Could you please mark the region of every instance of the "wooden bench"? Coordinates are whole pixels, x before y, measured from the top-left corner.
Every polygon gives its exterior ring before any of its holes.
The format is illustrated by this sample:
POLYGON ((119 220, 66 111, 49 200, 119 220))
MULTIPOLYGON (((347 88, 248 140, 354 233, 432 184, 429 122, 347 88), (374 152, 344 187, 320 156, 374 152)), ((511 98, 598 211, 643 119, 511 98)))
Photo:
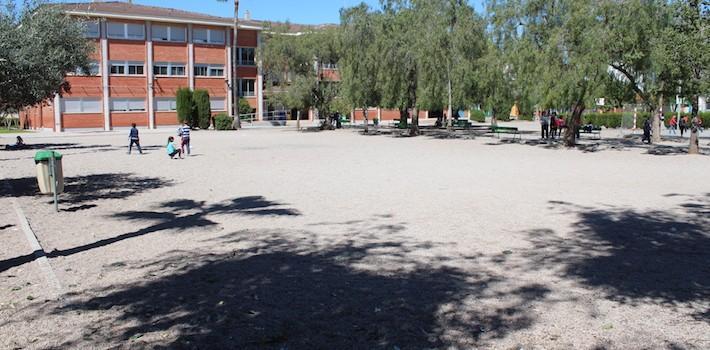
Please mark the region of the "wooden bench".
POLYGON ((500 138, 500 134, 512 134, 514 141, 516 137, 517 137, 521 139, 521 135, 518 128, 516 127, 491 126, 491 132, 495 133, 498 138, 500 138))
POLYGON ((452 126, 455 127, 467 129, 471 127, 472 125, 470 122, 470 121, 463 119, 456 119, 452 120, 452 126))

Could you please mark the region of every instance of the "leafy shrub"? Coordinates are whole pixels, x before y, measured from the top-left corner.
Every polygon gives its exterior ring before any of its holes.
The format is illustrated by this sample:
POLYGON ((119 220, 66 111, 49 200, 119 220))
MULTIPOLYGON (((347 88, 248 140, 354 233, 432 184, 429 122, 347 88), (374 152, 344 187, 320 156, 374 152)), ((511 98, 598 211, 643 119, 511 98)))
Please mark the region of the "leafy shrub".
POLYGON ((253 113, 255 111, 254 110, 246 99, 240 97, 238 106, 240 115, 249 114, 253 113))
POLYGON ((194 108, 195 114, 195 118, 198 123, 199 129, 208 129, 210 125, 211 117, 210 97, 208 91, 203 89, 194 90, 193 97, 194 108))
POLYGON ((179 88, 176 93, 176 108, 177 112, 178 120, 180 124, 187 122, 190 126, 194 125, 193 120, 193 111, 194 107, 193 102, 193 96, 192 91, 188 88, 179 88))
POLYGON ((482 123, 485 122, 485 115, 484 111, 480 110, 471 110, 470 113, 470 120, 482 123))
POLYGON ((216 131, 217 130, 232 130, 233 118, 229 116, 225 113, 220 113, 214 117, 214 122, 216 131))
POLYGON ((534 120, 534 116, 531 114, 529 115, 520 115, 518 119, 524 121, 532 121, 534 120))

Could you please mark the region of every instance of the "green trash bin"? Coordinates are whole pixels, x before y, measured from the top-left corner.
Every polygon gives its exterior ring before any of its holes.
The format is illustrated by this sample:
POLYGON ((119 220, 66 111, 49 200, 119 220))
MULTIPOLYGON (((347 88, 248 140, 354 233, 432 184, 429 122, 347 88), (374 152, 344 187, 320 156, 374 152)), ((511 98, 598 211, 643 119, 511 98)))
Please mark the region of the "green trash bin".
POLYGON ((37 179, 40 191, 43 194, 52 194, 52 178, 51 165, 52 157, 54 157, 55 172, 56 178, 56 188, 57 194, 62 193, 64 188, 63 170, 62 163, 62 154, 52 150, 41 150, 36 153, 34 159, 36 164, 37 174, 37 179))

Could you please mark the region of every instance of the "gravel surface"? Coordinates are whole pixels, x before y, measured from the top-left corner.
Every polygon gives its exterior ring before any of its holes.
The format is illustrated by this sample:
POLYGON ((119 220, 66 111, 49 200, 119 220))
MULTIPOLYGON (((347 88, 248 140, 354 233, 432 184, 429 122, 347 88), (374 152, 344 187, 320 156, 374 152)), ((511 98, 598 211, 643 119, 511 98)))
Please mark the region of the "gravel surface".
POLYGON ((234 132, 194 131, 192 155, 183 160, 169 160, 163 146, 171 129, 143 133, 144 155, 127 155, 124 132, 25 136, 32 147, 50 146, 64 154, 65 193, 60 196, 60 213, 55 213, 50 197, 37 195, 33 150, 0 152, 0 349, 105 348, 364 349, 710 349, 710 156, 684 156, 682 143, 670 141, 658 146, 642 146, 637 138, 608 139, 619 134, 606 130, 604 141, 585 140, 577 150, 535 140, 535 124, 523 124, 528 131, 518 143, 480 135, 431 133, 422 137, 364 136, 350 129, 331 132, 298 132, 292 129, 263 129, 234 132), (19 224, 11 200, 20 204, 62 287, 60 298, 52 297, 19 224))

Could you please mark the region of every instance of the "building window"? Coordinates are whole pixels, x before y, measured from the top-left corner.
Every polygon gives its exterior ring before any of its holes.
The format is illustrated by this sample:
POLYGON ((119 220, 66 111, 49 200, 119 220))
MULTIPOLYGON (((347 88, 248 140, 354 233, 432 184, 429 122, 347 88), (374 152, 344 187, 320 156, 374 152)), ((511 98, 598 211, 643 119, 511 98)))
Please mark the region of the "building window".
POLYGON ((80 67, 77 67, 74 73, 74 75, 81 76, 96 76, 100 74, 100 66, 98 62, 94 61, 93 61, 89 63, 88 67, 88 71, 80 67))
POLYGON ((157 41, 186 42, 186 28, 182 27, 173 26, 157 25, 152 25, 152 39, 157 41))
POLYGON ((338 69, 338 67, 336 63, 328 62, 324 63, 322 63, 321 66, 324 69, 334 69, 332 70, 338 69))
POLYGON ((176 105, 176 99, 174 98, 157 98, 155 103, 156 105, 155 107, 156 111, 167 112, 171 111, 175 111, 177 110, 176 105))
POLYGON ((193 31, 193 42, 198 43, 221 44, 225 44, 225 31, 223 30, 208 29, 200 28, 194 28, 193 31))
POLYGON ((210 65, 200 64, 194 66, 194 72, 195 76, 208 77, 224 77, 224 65, 210 65))
POLYGON ((99 38, 100 36, 100 27, 99 22, 93 21, 87 21, 83 23, 84 25, 84 37, 89 38, 99 38))
POLYGON ((156 63, 153 68, 154 74, 158 76, 186 76, 185 63, 156 63))
POLYGON ((144 75, 144 66, 143 62, 121 61, 110 61, 110 74, 115 75, 144 75))
POLYGON ((240 79, 239 82, 239 96, 242 97, 251 97, 255 96, 255 80, 253 79, 240 79))
POLYGON ((226 105, 225 100, 224 98, 211 98, 210 101, 210 106, 212 111, 224 111, 226 110, 225 105, 226 105))
POLYGON ((101 100, 97 98, 66 98, 61 100, 63 101, 61 106, 63 113, 101 113, 101 100))
POLYGON ((140 24, 127 23, 109 22, 107 25, 107 33, 108 38, 117 39, 142 40, 145 38, 144 29, 145 31, 144 25, 140 24))
POLYGON ((255 59, 255 48, 239 48, 239 63, 237 64, 244 66, 253 66, 256 64, 255 59))
POLYGON ((110 111, 117 112, 136 112, 145 111, 145 100, 141 99, 127 98, 111 98, 110 101, 110 111))

